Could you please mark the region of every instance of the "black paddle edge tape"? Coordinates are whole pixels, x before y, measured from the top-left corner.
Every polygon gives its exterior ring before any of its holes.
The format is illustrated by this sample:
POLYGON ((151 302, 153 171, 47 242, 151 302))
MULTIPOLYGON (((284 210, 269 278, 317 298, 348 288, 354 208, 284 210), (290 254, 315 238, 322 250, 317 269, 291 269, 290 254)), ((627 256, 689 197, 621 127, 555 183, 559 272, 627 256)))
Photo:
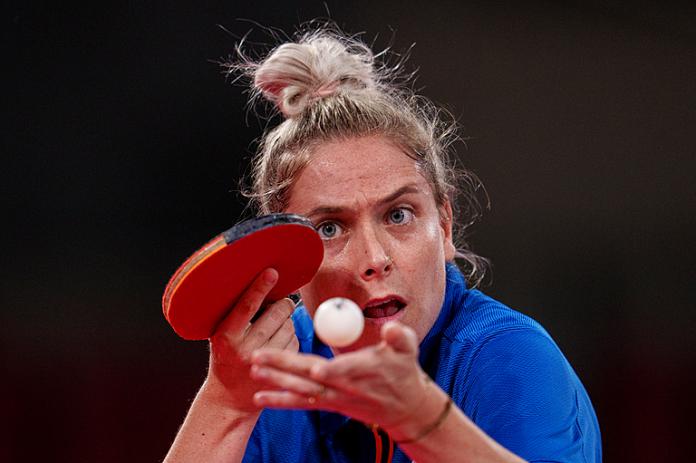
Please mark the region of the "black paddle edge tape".
POLYGON ((315 228, 311 221, 305 217, 299 215, 293 214, 276 213, 257 217, 242 222, 222 233, 223 238, 228 245, 239 239, 243 238, 257 231, 275 226, 291 224, 296 225, 306 226, 315 231, 315 228))

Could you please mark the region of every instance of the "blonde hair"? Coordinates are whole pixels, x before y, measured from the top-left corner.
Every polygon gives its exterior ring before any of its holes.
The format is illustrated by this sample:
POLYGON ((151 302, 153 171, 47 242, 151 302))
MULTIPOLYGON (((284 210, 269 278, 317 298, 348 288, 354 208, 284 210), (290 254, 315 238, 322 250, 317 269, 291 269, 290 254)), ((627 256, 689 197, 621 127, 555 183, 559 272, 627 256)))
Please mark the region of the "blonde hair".
MULTIPOLYGON (((462 234, 481 214, 475 191, 482 186, 474 174, 464 169, 455 169, 450 154, 451 143, 457 139, 455 123, 450 115, 404 85, 394 84, 399 77, 396 69, 377 62, 371 49, 355 37, 349 37, 330 27, 322 27, 301 35, 297 41, 285 43, 272 50, 265 59, 256 62, 248 59, 238 46, 239 62, 228 64, 230 72, 241 72, 252 79, 252 103, 261 97, 272 103, 286 120, 264 133, 253 161, 251 191, 246 193, 260 214, 282 212, 287 205, 293 183, 309 160, 314 147, 323 142, 359 136, 382 135, 394 142, 416 161, 422 173, 431 186, 437 205, 442 206, 449 200, 453 207, 458 206, 465 219, 457 233, 462 234), (458 179, 463 188, 455 188, 458 179), (462 201, 454 201, 458 194, 462 201)), ((461 237, 457 243, 458 255, 464 262, 464 269, 468 282, 475 286, 482 280, 488 262, 471 251, 461 237)))

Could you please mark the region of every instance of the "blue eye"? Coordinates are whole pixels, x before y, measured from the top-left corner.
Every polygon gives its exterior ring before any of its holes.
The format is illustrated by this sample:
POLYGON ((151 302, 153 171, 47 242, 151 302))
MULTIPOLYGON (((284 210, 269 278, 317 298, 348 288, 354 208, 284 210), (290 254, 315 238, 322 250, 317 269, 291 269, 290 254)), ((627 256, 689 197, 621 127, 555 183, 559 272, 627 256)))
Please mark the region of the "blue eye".
POLYGON ((341 231, 341 228, 336 222, 328 221, 320 224, 315 228, 322 239, 326 240, 334 238, 339 235, 341 231))
POLYGON ((399 207, 392 210, 388 213, 389 222, 394 224, 401 225, 408 223, 412 220, 413 216, 413 212, 408 209, 403 207, 399 207))

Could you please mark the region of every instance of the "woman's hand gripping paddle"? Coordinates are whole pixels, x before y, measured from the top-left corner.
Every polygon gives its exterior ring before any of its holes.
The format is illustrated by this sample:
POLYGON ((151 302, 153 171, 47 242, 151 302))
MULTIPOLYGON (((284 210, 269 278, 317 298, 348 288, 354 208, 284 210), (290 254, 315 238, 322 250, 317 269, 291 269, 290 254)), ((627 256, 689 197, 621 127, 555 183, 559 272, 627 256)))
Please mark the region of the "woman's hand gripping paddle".
POLYGON ((280 277, 268 297, 269 301, 279 300, 303 286, 313 278, 323 260, 323 244, 309 219, 291 214, 271 214, 243 222, 215 237, 185 261, 173 275, 166 287, 162 302, 165 317, 178 335, 187 340, 199 340, 209 338, 243 292, 260 272, 267 268, 274 268, 280 277))

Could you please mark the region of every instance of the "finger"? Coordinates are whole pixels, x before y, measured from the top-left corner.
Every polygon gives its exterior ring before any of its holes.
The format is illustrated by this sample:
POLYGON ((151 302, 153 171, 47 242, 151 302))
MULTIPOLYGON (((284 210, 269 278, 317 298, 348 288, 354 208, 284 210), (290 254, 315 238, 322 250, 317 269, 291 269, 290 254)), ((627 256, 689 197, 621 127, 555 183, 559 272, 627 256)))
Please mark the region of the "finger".
POLYGON ((251 362, 256 365, 262 366, 266 366, 293 373, 300 376, 309 377, 309 373, 313 366, 319 364, 327 363, 328 359, 312 354, 301 354, 295 353, 285 350, 261 348, 255 351, 251 357, 251 362))
POLYGON ((314 409, 335 410, 329 406, 330 400, 325 395, 319 396, 306 396, 287 391, 259 391, 254 394, 253 399, 254 403, 257 407, 266 408, 297 409, 314 409))
POLYGON ((296 339, 293 321, 289 316, 281 326, 273 335, 263 346, 264 347, 283 349, 288 345, 293 338, 296 339))
POLYGON ((269 347, 282 347, 285 343, 290 335, 294 334, 294 329, 291 318, 290 318, 295 308, 293 301, 288 298, 285 298, 270 305, 265 308, 263 314, 253 323, 247 326, 247 330, 244 334, 245 342, 251 350, 256 349, 265 345, 277 334, 284 338, 281 345, 276 344, 269 347), (284 329, 290 331, 281 333, 284 329))
POLYGON ((214 335, 221 333, 236 333, 241 334, 246 328, 252 318, 261 306, 264 300, 270 291, 275 285, 278 279, 278 272, 274 269, 264 269, 254 280, 251 285, 247 288, 231 310, 218 326, 215 331, 214 335))
POLYGON ((407 326, 397 322, 392 321, 384 324, 381 330, 381 337, 386 343, 396 351, 408 354, 417 355, 418 351, 418 340, 414 330, 407 326))
POLYGON ((331 362, 318 363, 312 366, 309 375, 315 380, 327 383, 339 388, 344 388, 347 379, 354 380, 379 375, 382 370, 380 366, 380 359, 375 353, 376 349, 372 347, 341 355, 336 357, 331 362))
POLYGON ((323 393, 326 387, 314 381, 270 367, 264 367, 257 365, 252 365, 250 372, 251 379, 261 381, 274 388, 306 396, 316 396, 323 393))

